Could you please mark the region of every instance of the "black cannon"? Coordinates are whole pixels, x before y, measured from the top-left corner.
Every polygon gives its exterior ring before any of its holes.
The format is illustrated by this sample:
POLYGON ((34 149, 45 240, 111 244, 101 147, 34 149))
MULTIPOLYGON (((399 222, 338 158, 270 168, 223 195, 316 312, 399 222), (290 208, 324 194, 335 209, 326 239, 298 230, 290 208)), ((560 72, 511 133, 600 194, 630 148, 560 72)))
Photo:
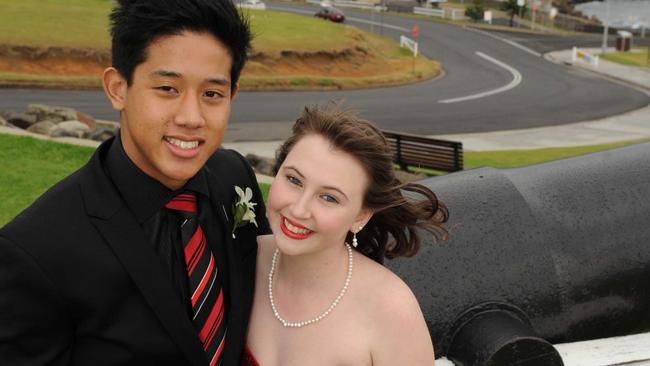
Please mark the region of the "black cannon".
POLYGON ((645 332, 650 331, 650 142, 637 145, 523 168, 503 170, 483 168, 432 178, 421 182, 435 191, 450 209, 450 240, 442 243, 425 242, 419 254, 415 258, 394 260, 386 263, 410 285, 420 302, 438 355, 446 356, 458 365, 563 365, 562 359, 550 343, 569 342, 645 332))

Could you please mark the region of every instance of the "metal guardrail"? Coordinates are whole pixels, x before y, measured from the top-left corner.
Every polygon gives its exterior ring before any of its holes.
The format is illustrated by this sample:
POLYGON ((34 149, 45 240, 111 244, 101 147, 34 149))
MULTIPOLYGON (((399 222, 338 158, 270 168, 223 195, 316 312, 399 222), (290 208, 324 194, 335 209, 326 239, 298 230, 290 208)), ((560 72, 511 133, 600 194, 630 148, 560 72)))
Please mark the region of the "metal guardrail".
POLYGON ((444 18, 445 14, 443 9, 424 8, 422 7, 414 7, 413 9, 413 13, 416 14, 422 15, 433 16, 444 18))
POLYGON ((439 9, 419 7, 413 7, 413 13, 421 15, 432 16, 454 20, 459 20, 464 18, 464 10, 455 8, 445 8, 439 9))
POLYGON ((346 1, 344 0, 332 1, 310 0, 306 0, 307 3, 315 5, 327 6, 354 8, 371 10, 372 9, 376 11, 382 10, 386 10, 386 8, 369 3, 354 1, 346 1))

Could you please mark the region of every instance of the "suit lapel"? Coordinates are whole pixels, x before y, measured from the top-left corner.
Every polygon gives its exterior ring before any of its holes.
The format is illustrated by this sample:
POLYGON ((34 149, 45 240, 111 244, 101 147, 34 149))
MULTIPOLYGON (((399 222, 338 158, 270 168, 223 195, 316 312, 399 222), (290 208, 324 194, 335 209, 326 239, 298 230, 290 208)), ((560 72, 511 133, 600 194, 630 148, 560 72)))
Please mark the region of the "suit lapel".
POLYGON ((252 303, 252 297, 254 289, 255 255, 250 256, 238 235, 233 240, 232 233, 233 221, 232 212, 232 206, 237 198, 235 194, 234 185, 229 184, 230 179, 226 179, 222 176, 217 176, 214 171, 208 170, 208 175, 210 190, 210 196, 214 209, 224 230, 220 237, 222 245, 217 245, 215 249, 218 256, 217 263, 224 268, 228 268, 228 275, 224 282, 224 289, 228 296, 227 302, 228 340, 223 356, 224 365, 239 364, 247 331, 248 320, 252 303))
POLYGON ((154 251, 147 243, 147 239, 132 213, 127 208, 103 171, 100 157, 111 145, 105 143, 99 148, 86 168, 85 174, 81 178, 81 189, 90 219, 122 264, 149 305, 171 337, 193 365, 206 365, 206 359, 196 332, 177 298, 170 282, 161 280, 167 278, 161 265, 152 259, 157 257, 154 251))

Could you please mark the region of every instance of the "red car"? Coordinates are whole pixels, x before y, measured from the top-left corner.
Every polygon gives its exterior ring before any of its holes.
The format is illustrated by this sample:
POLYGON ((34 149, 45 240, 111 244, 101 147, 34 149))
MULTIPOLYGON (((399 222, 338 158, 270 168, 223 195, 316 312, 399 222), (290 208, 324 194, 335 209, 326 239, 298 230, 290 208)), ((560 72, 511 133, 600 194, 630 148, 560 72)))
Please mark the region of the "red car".
POLYGON ((345 18, 343 12, 335 8, 331 7, 322 7, 315 15, 315 16, 323 19, 327 19, 333 22, 340 23, 344 22, 345 18))

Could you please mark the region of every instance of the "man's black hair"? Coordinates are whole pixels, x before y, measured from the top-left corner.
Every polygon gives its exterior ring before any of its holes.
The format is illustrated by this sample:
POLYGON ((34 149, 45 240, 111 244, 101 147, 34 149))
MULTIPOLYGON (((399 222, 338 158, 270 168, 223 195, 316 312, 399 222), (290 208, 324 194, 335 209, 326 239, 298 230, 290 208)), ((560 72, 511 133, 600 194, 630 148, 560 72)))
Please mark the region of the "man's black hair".
POLYGON ((111 24, 112 48, 112 64, 127 81, 127 85, 131 85, 135 68, 140 64, 146 61, 148 47, 160 37, 178 35, 185 31, 211 34, 228 48, 232 57, 231 78, 231 88, 236 83, 247 58, 247 54, 250 49, 251 35, 248 21, 237 9, 230 0, 118 0, 118 5, 113 10, 110 16, 111 24))

